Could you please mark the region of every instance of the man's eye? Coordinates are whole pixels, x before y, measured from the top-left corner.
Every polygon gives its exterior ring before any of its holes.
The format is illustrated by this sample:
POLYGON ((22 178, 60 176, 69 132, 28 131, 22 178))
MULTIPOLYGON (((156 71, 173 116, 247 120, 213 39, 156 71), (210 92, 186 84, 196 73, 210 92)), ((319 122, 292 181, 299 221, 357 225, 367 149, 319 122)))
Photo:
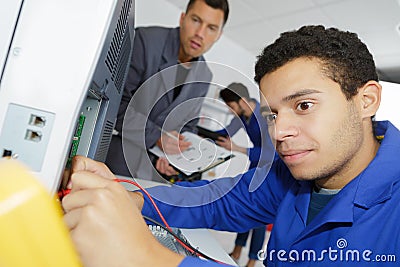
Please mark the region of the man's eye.
POLYGON ((301 111, 305 111, 312 107, 314 104, 310 102, 303 102, 299 104, 298 105, 296 109, 301 111))
POLYGON ((219 29, 218 28, 214 26, 209 26, 210 31, 215 32, 219 29))
POLYGON ((263 116, 267 123, 272 123, 276 120, 277 116, 277 114, 269 113, 271 114, 263 114, 263 116))

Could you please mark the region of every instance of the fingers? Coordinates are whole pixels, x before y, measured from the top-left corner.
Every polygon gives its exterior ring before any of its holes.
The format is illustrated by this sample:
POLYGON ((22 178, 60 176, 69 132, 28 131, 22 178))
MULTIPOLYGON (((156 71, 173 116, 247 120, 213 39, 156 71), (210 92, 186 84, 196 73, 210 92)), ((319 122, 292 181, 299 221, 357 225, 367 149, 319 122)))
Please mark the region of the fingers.
POLYGON ((72 160, 72 173, 82 171, 86 171, 94 173, 99 175, 105 178, 111 179, 115 179, 114 175, 108 168, 105 164, 91 159, 86 157, 80 156, 75 156, 72 160))
POLYGON ((73 209, 85 206, 90 202, 91 196, 87 192, 91 191, 82 191, 85 189, 94 189, 103 188, 107 187, 110 183, 114 183, 115 182, 101 177, 93 173, 85 171, 81 171, 72 174, 71 179, 72 189, 69 195, 65 196, 62 201, 62 205, 65 211, 67 212, 73 209))
MULTIPOLYGON (((155 240, 142 217, 140 210, 143 204, 143 198, 141 194, 127 192, 124 187, 117 182, 103 177, 93 172, 89 165, 84 165, 89 161, 84 161, 72 175, 72 188, 71 193, 63 198, 62 204, 65 211, 64 220, 82 262, 83 266, 91 267, 114 266, 124 266, 128 263, 132 266, 165 266, 160 262, 155 263, 149 260, 155 258, 154 255, 160 255, 165 248, 155 240), (138 252, 132 254, 132 251, 138 252)), ((177 266, 182 259, 180 256, 173 264, 177 266)))
POLYGON ((82 212, 88 208, 94 200, 96 202, 97 197, 93 197, 97 194, 96 189, 99 190, 106 187, 108 183, 113 183, 112 181, 102 178, 92 173, 88 172, 80 172, 74 173, 71 177, 73 186, 70 194, 66 195, 62 200, 62 206, 65 212, 64 216, 64 220, 68 228, 72 230, 76 228, 82 218, 82 212))
POLYGON ((161 147, 164 152, 168 154, 178 154, 186 150, 192 145, 191 142, 185 141, 181 137, 177 138, 175 138, 165 135, 163 135, 161 139, 161 147))
POLYGON ((80 172, 76 172, 71 175, 71 180, 73 184, 73 191, 75 191, 83 189, 98 188, 102 188, 106 187, 109 183, 114 183, 114 180, 111 180, 92 172, 88 171, 78 171, 80 172))
POLYGON ((93 169, 92 161, 78 157, 75 172, 71 175, 72 185, 71 193, 63 198, 62 203, 65 213, 64 218, 65 224, 69 228, 72 240, 84 267, 124 266, 128 263, 132 266, 164 266, 166 260, 172 262, 172 266, 178 266, 182 258, 168 250, 159 243, 150 232, 140 213, 143 202, 142 194, 135 193, 128 193, 123 186, 117 182, 101 176, 97 174, 97 168, 93 169), (162 260, 160 256, 169 252, 162 260))
POLYGON ((192 144, 191 142, 185 141, 180 141, 179 143, 179 147, 181 151, 184 151, 188 149, 192 144))
POLYGON ((171 166, 166 158, 159 158, 156 163, 156 169, 161 173, 169 176, 173 175, 177 175, 177 171, 171 166))
POLYGON ((218 137, 218 139, 216 141, 217 145, 225 147, 224 146, 224 145, 228 140, 227 138, 223 137, 218 137))
POLYGON ((174 135, 176 133, 178 137, 179 141, 178 144, 179 142, 179 147, 184 150, 190 147, 191 146, 191 142, 187 141, 185 141, 185 136, 181 135, 174 131, 174 135))
POLYGON ((179 140, 171 137, 165 134, 162 134, 161 138, 157 142, 157 144, 165 153, 170 154, 176 154, 180 153, 179 144, 179 140))
POLYGON ((225 142, 230 138, 227 137, 219 136, 218 139, 219 142, 225 142))
POLYGON ((231 149, 231 140, 229 138, 219 137, 217 141, 216 140, 216 144, 229 150, 231 149))
POLYGON ((165 174, 166 174, 165 171, 166 171, 164 165, 165 167, 164 160, 166 158, 159 158, 156 162, 156 168, 160 173, 165 174))
POLYGON ((81 217, 81 214, 82 210, 80 209, 73 209, 75 210, 70 210, 65 214, 64 215, 64 219, 63 219, 68 229, 72 230, 76 228, 78 224, 81 217))
POLYGON ((62 206, 66 214, 67 214, 73 210, 81 208, 88 205, 90 202, 90 196, 85 191, 81 191, 79 192, 71 193, 66 196, 62 199, 62 206))
POLYGON ((178 173, 171 165, 168 165, 166 168, 166 175, 170 176, 175 175, 179 174, 178 173))

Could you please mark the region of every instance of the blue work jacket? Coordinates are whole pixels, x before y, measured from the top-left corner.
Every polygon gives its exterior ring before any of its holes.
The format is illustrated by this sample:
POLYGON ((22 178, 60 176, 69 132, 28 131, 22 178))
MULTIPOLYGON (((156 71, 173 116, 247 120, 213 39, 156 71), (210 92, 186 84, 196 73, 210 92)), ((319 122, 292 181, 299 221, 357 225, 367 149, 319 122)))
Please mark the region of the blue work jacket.
POLYGON ((225 135, 229 135, 231 137, 235 134, 242 128, 245 130, 249 138, 253 144, 253 147, 248 148, 247 151, 250 163, 249 169, 257 167, 260 160, 262 161, 260 166, 261 166, 271 159, 274 151, 270 142, 266 123, 262 117, 260 111, 260 105, 258 101, 254 99, 250 99, 256 104, 254 111, 248 120, 244 115, 239 116, 235 116, 231 121, 224 129, 217 131, 217 133, 225 135), (268 150, 268 153, 261 158, 261 152, 264 145, 265 149, 263 150, 268 150), (266 132, 265 136, 261 135, 266 132))
MULTIPOLYGON (((260 255, 265 258, 264 265, 273 266, 400 266, 400 260, 400 132, 389 121, 377 123, 376 134, 384 136, 376 156, 365 169, 339 192, 308 225, 306 224, 308 210, 313 183, 294 179, 285 165, 280 159, 275 160, 270 169, 266 166, 251 170, 244 174, 233 178, 222 178, 213 181, 206 186, 197 188, 184 188, 177 186, 171 188, 157 187, 148 190, 156 199, 161 212, 172 226, 191 228, 209 228, 228 231, 240 232, 271 223, 274 225, 266 251, 260 255), (253 177, 265 176, 263 183, 254 192, 249 192, 248 188, 253 177), (194 195, 192 190, 199 190, 194 195), (200 201, 204 203, 196 206, 200 201)), ((214 263, 192 258, 186 258, 179 266, 214 266, 214 263)), ((143 214, 158 219, 146 196, 143 214)))

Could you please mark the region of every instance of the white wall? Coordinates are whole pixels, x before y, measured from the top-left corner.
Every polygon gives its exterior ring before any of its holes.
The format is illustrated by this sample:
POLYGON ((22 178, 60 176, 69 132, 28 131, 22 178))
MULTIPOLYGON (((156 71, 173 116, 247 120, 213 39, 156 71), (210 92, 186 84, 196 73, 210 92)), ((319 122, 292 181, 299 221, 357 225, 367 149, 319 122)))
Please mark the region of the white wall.
POLYGON ((400 99, 400 84, 388 82, 379 82, 382 86, 381 104, 376 115, 376 120, 390 120, 396 127, 400 129, 400 116, 398 110, 397 112, 398 103, 400 99))

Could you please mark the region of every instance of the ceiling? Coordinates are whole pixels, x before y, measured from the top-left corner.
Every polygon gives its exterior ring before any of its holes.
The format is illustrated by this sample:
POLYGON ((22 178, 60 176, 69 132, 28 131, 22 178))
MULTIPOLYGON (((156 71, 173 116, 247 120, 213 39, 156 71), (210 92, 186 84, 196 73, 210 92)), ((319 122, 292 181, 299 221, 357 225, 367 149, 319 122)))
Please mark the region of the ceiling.
MULTIPOLYGON (((284 31, 298 29, 301 25, 314 24, 320 24, 330 27, 336 27, 340 29, 356 32, 367 45, 374 56, 381 80, 400 83, 400 0, 230 0, 230 15, 223 34, 237 43, 255 55, 259 54, 262 48, 271 43, 284 31)), ((184 11, 187 0, 166 0, 184 11)))

